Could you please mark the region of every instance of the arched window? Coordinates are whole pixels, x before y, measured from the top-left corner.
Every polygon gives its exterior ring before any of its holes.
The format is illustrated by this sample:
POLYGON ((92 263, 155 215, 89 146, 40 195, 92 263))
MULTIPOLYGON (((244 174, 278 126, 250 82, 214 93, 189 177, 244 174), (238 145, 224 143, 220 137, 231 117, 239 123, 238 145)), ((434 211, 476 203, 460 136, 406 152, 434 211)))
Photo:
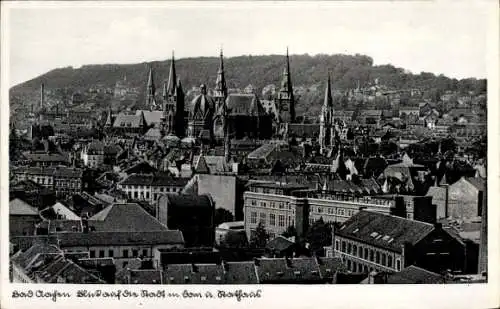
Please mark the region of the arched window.
POLYGON ((355 256, 357 255, 357 247, 358 246, 354 245, 353 246, 352 254, 355 256))
POLYGON ((381 264, 385 266, 386 266, 386 255, 384 252, 382 255, 381 264))
POLYGON ((342 250, 340 251, 345 252, 346 252, 346 242, 344 241, 342 241, 342 250))
POLYGON ((370 259, 368 260, 373 261, 374 261, 374 250, 370 250, 370 259))
POLYGON ((388 261, 387 266, 389 267, 393 267, 393 260, 391 255, 388 255, 388 261))
POLYGON ((380 264, 380 252, 376 252, 376 261, 374 261, 378 264, 380 264))

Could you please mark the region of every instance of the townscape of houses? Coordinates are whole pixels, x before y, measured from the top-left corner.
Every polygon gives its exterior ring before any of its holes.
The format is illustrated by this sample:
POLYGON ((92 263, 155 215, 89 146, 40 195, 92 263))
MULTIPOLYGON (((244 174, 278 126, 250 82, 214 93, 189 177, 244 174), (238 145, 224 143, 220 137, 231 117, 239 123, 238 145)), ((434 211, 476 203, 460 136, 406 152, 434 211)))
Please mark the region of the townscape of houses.
MULTIPOLYGON (((287 51, 281 84, 272 89, 272 96, 261 99, 251 86, 240 92, 233 91, 226 86, 224 59, 221 51, 219 68, 210 84, 200 86, 190 102, 178 76, 173 55, 168 79, 158 87, 153 68, 146 77, 146 96, 140 106, 133 104, 124 109, 97 110, 79 93, 72 94, 72 107, 59 110, 57 103, 47 107, 45 86, 41 84, 38 108, 29 113, 29 130, 22 132, 11 123, 10 150, 10 201, 9 208, 11 281, 17 282, 56 283, 159 284, 332 284, 457 283, 485 282, 487 274, 487 199, 485 143, 486 113, 473 107, 474 98, 485 94, 471 94, 463 100, 463 107, 440 114, 432 101, 420 99, 422 89, 387 89, 378 84, 344 92, 349 105, 341 111, 334 107, 332 84, 327 75, 321 113, 311 122, 296 114, 296 101, 287 51), (380 109, 373 102, 378 97, 385 97, 392 105, 391 109, 380 109), (401 105, 397 102, 402 94, 409 95, 416 104, 401 105), (362 100, 363 108, 355 108, 353 102, 362 100)), ((92 88, 93 100, 105 93, 125 102, 127 96, 138 96, 140 89, 131 89, 124 78, 112 89, 92 88)))

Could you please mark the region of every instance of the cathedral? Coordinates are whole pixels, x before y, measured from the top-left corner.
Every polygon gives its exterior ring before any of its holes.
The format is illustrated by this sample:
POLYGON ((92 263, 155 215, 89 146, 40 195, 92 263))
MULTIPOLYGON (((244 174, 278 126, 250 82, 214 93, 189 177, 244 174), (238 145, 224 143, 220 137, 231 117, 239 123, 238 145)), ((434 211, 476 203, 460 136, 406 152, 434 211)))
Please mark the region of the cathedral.
POLYGON ((224 57, 221 50, 219 64, 214 87, 210 94, 206 84, 200 85, 200 93, 192 99, 190 103, 185 104, 185 94, 177 74, 174 55, 171 60, 168 80, 163 84, 162 103, 157 102, 153 68, 149 69, 145 104, 149 110, 142 111, 149 127, 154 127, 163 138, 186 138, 208 145, 227 143, 231 139, 240 139, 244 138, 257 139, 269 139, 276 136, 276 132, 288 124, 295 122, 295 102, 290 73, 290 63, 287 49, 281 85, 274 101, 275 106, 273 113, 267 113, 257 94, 252 91, 245 93, 228 93, 224 68, 224 57))

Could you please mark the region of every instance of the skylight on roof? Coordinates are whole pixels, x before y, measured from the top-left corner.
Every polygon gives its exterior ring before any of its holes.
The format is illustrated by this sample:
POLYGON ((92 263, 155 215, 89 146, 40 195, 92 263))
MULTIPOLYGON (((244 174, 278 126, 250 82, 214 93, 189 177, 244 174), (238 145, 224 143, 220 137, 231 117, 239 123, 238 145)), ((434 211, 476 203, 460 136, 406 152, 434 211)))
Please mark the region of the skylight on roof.
POLYGON ((343 230, 345 227, 345 225, 342 225, 340 229, 341 230, 343 230))
POLYGON ((369 235, 372 237, 377 237, 378 236, 378 232, 373 232, 369 235))
POLYGON ((378 235, 375 239, 377 240, 381 238, 382 236, 383 235, 378 235))
POLYGON ((390 238, 390 236, 386 235, 382 238, 384 241, 388 241, 390 238))
POLYGON ((387 241, 389 243, 390 243, 395 239, 393 238, 392 238, 387 241))
POLYGON ((352 232, 353 234, 358 232, 359 230, 359 228, 357 228, 352 232))

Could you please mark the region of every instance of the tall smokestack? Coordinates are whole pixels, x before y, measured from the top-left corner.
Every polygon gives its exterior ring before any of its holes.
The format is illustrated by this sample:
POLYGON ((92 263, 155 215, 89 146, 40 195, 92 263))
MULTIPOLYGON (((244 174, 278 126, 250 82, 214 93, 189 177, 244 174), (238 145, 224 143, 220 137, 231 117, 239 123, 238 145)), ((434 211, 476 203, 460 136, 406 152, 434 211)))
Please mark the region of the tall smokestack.
POLYGON ((40 109, 43 109, 44 105, 44 85, 42 82, 40 89, 40 109))

